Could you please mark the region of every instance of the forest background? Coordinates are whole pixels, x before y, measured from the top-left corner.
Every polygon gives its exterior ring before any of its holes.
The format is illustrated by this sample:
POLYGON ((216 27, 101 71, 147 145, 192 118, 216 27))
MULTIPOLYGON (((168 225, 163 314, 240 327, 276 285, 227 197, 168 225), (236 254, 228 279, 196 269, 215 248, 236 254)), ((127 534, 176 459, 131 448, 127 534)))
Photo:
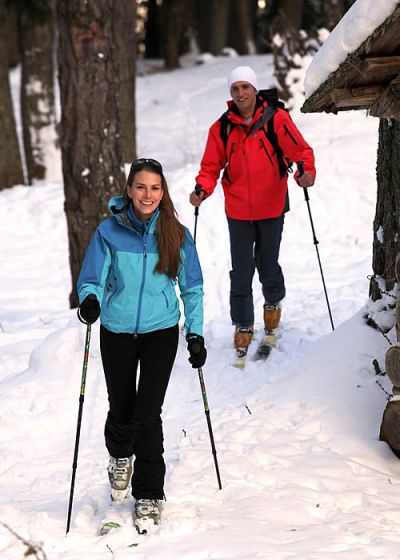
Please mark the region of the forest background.
POLYGON ((355 0, 203 0, 123 0, 107 1, 89 0, 83 3, 78 0, 0 0, 0 50, 7 55, 0 59, 0 125, 4 133, 0 138, 0 189, 22 184, 31 185, 37 180, 45 179, 54 151, 61 149, 72 283, 70 298, 71 308, 78 305, 75 283, 88 242, 98 222, 105 217, 107 199, 122 191, 125 180, 124 164, 131 162, 136 156, 135 78, 141 67, 140 62, 153 60, 154 64, 142 65, 146 72, 175 69, 184 64, 201 64, 207 56, 274 53, 275 73, 282 98, 289 100, 291 93, 286 80, 288 70, 297 64, 295 58, 317 50, 321 42, 321 30, 331 30, 355 0), (20 66, 20 98, 17 104, 12 100, 9 71, 20 66))

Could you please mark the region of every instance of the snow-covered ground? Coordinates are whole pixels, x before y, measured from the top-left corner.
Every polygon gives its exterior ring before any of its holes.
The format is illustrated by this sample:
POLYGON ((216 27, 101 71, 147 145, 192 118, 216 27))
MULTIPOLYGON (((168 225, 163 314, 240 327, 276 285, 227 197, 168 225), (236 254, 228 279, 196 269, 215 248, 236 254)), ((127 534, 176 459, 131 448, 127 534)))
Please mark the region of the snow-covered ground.
MULTIPOLYGON (((400 558, 400 463, 377 437, 386 396, 377 384, 371 361, 376 357, 382 365, 388 344, 380 333, 367 327, 363 320, 371 271, 372 227, 376 194, 375 171, 378 121, 362 113, 301 115, 297 109, 292 115, 315 151, 319 178, 310 192, 311 205, 336 331, 331 331, 304 195, 291 179, 291 212, 287 215, 281 257, 287 285, 280 342, 266 363, 250 361, 243 372, 232 367, 232 329, 229 319, 229 248, 221 188, 201 206, 196 237, 205 279, 205 336, 209 354, 204 373, 223 488, 218 490, 198 377, 187 361, 186 345, 182 338, 164 408, 165 456, 167 464, 166 501, 162 524, 149 536, 137 536, 127 512, 125 527, 101 538, 97 532, 108 501, 107 455, 102 438, 107 402, 99 352, 97 323, 93 326, 71 529, 66 538, 65 533, 82 366, 85 330, 67 304, 71 284, 59 160, 54 159, 53 183, 37 183, 33 188, 17 187, 0 192, 0 481, 0 520, 29 542, 41 543, 48 560, 134 559, 181 560, 307 560, 400 558)), ((209 125, 223 112, 227 98, 226 75, 237 64, 251 64, 258 74, 261 88, 273 84, 271 57, 265 56, 210 59, 203 65, 138 78, 138 155, 158 158, 163 164, 181 220, 193 230, 194 216, 187 195, 193 188, 209 125)), ((9 531, 0 525, 0 559, 20 560, 28 549, 9 531)), ((261 327, 262 301, 258 279, 253 282, 257 311, 257 325, 261 327)), ((390 392, 388 381, 382 378, 383 386, 390 392)))

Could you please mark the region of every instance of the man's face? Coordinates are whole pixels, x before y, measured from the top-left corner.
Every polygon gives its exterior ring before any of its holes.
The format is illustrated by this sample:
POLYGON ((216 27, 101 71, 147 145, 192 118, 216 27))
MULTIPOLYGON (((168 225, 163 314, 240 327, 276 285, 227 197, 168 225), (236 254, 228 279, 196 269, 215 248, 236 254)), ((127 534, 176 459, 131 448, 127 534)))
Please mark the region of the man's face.
POLYGON ((249 116, 253 113, 256 101, 256 91, 254 87, 247 82, 243 81, 234 82, 231 88, 231 95, 234 102, 238 108, 242 116, 249 116))

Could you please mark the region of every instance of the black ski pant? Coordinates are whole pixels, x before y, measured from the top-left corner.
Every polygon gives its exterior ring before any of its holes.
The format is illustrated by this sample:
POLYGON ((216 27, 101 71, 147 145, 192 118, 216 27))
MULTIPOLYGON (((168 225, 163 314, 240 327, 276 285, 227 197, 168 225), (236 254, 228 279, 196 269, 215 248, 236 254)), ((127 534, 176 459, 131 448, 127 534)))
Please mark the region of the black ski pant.
POLYGON ((116 458, 135 456, 132 480, 132 493, 135 498, 163 499, 165 470, 161 413, 165 395, 178 346, 178 324, 173 327, 138 335, 114 333, 101 326, 100 333, 100 347, 108 394, 109 410, 105 425, 105 440, 107 449, 110 455, 116 458), (137 381, 138 365, 140 365, 140 373, 137 381))
POLYGON ((254 325, 254 309, 252 285, 256 267, 262 287, 262 292, 266 302, 271 303, 277 303, 285 297, 285 287, 283 273, 278 262, 280 246, 284 222, 284 214, 280 217, 253 221, 236 220, 228 217, 232 268, 230 275, 231 286, 230 291, 230 307, 232 323, 236 325, 249 326, 254 325))

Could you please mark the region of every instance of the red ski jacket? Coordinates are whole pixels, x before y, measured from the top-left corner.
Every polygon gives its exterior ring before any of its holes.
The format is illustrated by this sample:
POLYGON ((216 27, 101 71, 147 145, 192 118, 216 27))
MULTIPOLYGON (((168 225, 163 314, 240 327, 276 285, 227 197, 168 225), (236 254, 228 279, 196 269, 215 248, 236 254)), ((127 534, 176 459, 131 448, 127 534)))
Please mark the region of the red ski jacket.
MULTIPOLYGON (((216 186, 221 170, 224 169, 222 180, 225 198, 225 210, 228 217, 240 220, 258 220, 277 217, 287 210, 287 172, 281 179, 279 170, 278 159, 272 144, 266 136, 264 125, 251 132, 251 127, 263 114, 268 103, 258 95, 255 114, 247 126, 239 114, 233 101, 228 101, 227 117, 232 126, 225 146, 221 133, 221 120, 216 121, 210 128, 205 150, 196 183, 202 187, 206 197, 212 194, 216 186)), ((287 112, 279 107, 273 117, 273 126, 279 146, 288 160, 296 162, 302 160, 304 164, 304 172, 310 172, 315 179, 315 170, 313 150, 304 139, 287 112)))

